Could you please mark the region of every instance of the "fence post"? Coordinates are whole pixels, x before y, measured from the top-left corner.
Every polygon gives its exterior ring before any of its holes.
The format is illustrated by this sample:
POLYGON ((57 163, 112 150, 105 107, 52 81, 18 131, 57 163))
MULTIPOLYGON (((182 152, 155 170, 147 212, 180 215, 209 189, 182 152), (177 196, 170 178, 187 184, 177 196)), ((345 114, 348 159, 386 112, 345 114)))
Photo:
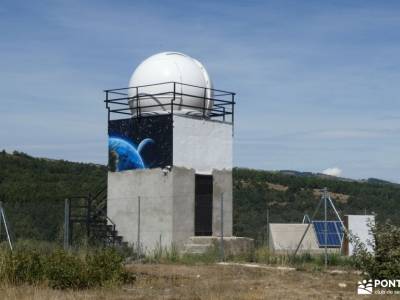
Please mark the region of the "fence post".
POLYGON ((328 232, 327 221, 327 189, 325 186, 324 191, 324 241, 325 245, 324 254, 325 269, 327 268, 328 262, 327 244, 328 242, 327 236, 328 232))
POLYGON ((87 203, 87 207, 86 222, 86 226, 87 244, 89 244, 90 238, 90 234, 91 218, 91 214, 92 198, 92 194, 90 193, 88 194, 87 203))
POLYGON ((0 200, 0 240, 1 238, 2 223, 3 221, 2 220, 2 216, 1 211, 2 207, 2 203, 0 200))
POLYGON ((268 250, 270 246, 270 242, 269 235, 270 235, 269 228, 269 207, 267 207, 266 216, 267 225, 266 236, 267 234, 266 239, 267 243, 266 243, 268 250))
POLYGON ((10 233, 8 229, 7 223, 4 211, 1 200, 0 203, 0 208, 1 218, 4 224, 5 230, 7 237, 9 245, 11 251, 13 251, 13 247, 12 245, 10 233))
POLYGON ((69 207, 70 209, 69 202, 70 201, 67 197, 67 199, 65 199, 64 216, 64 250, 68 250, 70 243, 69 238, 70 236, 69 229, 70 221, 69 223, 70 217, 70 212, 69 207))
POLYGON ((141 253, 140 244, 140 226, 141 204, 141 199, 139 195, 138 197, 138 215, 137 236, 137 258, 140 259, 140 251, 141 253))
POLYGON ((224 238, 223 217, 223 193, 221 193, 220 213, 221 226, 220 231, 221 229, 220 238, 220 260, 223 261, 224 261, 224 238))

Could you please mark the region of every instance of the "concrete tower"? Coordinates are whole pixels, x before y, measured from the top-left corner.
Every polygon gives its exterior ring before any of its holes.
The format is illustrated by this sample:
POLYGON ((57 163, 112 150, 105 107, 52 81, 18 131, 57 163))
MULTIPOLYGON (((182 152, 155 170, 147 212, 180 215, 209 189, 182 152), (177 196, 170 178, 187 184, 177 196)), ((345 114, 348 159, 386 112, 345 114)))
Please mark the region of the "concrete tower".
POLYGON ((167 247, 174 245, 181 249, 192 236, 220 236, 222 223, 224 236, 232 236, 232 150, 234 110, 234 93, 213 89, 211 80, 206 70, 200 62, 184 54, 175 52, 166 52, 152 56, 141 63, 134 72, 127 88, 106 91, 106 103, 108 111, 109 158, 107 214, 124 240, 135 245, 139 241, 142 251, 148 251, 158 246, 167 247), (221 220, 221 201, 223 201, 223 224, 221 220))

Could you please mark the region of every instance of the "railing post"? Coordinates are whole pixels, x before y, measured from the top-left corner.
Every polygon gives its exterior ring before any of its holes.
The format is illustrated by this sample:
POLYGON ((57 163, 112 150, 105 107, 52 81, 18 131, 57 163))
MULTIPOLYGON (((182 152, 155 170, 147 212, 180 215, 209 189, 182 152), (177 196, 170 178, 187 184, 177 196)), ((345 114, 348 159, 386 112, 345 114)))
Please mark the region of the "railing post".
POLYGON ((173 82, 173 98, 171 102, 171 114, 173 114, 174 103, 176 99, 176 82, 173 82))
POLYGON ((232 110, 231 108, 232 114, 232 127, 234 127, 234 108, 235 104, 234 99, 235 94, 233 92, 232 94, 232 102, 231 106, 232 104, 232 110))
POLYGON ((203 104, 203 118, 205 118, 206 102, 206 94, 207 88, 204 88, 203 104))
POLYGON ((108 116, 108 123, 110 120, 110 112, 109 101, 108 103, 109 99, 109 91, 106 91, 106 105, 108 116))
POLYGON ((139 116, 140 112, 140 108, 139 93, 139 89, 140 88, 136 87, 136 114, 138 118, 139 116))

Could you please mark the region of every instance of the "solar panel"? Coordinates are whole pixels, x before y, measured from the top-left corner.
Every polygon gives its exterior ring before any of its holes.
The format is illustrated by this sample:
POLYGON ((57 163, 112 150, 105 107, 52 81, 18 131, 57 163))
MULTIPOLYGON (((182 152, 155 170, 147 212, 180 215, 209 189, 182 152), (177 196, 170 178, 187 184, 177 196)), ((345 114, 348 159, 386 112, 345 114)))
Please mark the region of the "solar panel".
POLYGON ((314 229, 318 240, 319 246, 320 247, 325 247, 325 246, 334 248, 336 247, 340 247, 343 239, 343 230, 342 223, 339 221, 326 221, 327 225, 326 244, 325 241, 325 221, 313 221, 314 229))

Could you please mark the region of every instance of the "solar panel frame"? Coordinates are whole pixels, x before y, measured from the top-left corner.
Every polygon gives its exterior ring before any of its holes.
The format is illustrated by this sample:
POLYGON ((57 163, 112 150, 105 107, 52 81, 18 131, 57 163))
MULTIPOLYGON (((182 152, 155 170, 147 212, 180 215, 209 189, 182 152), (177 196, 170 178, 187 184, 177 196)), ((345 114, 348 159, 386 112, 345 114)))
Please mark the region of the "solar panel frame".
POLYGON ((318 243, 320 248, 325 246, 331 248, 340 248, 342 244, 343 236, 343 227, 341 222, 339 221, 327 221, 327 242, 325 245, 325 221, 312 221, 315 232, 317 237, 318 243))

